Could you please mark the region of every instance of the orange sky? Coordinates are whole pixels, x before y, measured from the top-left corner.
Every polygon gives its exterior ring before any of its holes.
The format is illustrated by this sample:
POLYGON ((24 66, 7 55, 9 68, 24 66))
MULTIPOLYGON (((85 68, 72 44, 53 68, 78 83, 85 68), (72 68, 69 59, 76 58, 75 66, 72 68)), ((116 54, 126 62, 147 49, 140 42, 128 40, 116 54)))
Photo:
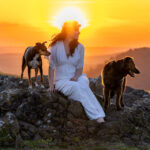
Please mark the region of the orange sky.
MULTIPOLYGON (((131 47, 135 47, 150 46, 150 0, 90 0, 64 1, 66 0, 1 0, 0 3, 1 8, 0 10, 0 53, 11 52, 13 51, 9 50, 4 51, 1 47, 26 47, 30 45, 34 45, 35 42, 49 40, 52 34, 59 32, 58 24, 54 25, 54 23, 60 19, 59 16, 63 9, 69 7, 77 9, 82 15, 83 19, 78 16, 81 22, 85 20, 87 25, 81 30, 80 41, 87 47, 104 47, 113 48, 123 49, 131 47)), ((19 53, 25 50, 18 50, 19 53)), ((62 20, 66 18, 62 16, 62 20)), ((67 13, 71 14, 72 12, 67 13)), ((105 53, 105 49, 103 52, 105 53)))

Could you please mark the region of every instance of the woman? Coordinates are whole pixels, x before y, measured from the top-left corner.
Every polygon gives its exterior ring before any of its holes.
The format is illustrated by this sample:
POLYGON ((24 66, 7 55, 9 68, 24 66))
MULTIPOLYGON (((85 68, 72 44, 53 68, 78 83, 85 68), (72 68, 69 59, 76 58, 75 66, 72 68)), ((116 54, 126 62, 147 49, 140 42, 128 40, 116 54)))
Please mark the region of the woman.
POLYGON ((49 71, 49 87, 51 87, 47 90, 54 93, 55 89, 61 92, 65 95, 70 99, 76 100, 81 102, 87 115, 91 120, 96 119, 98 123, 103 123, 104 121, 105 114, 101 106, 94 95, 89 87, 89 81, 85 74, 82 74, 84 62, 84 48, 82 44, 78 42, 78 38, 80 33, 79 31, 79 27, 82 26, 76 21, 67 21, 63 24, 61 32, 56 35, 52 40, 50 47, 51 54, 49 60, 50 60, 49 71), (55 75, 54 74, 54 70, 55 72, 56 70, 55 75), (55 83, 55 88, 54 86, 55 83))

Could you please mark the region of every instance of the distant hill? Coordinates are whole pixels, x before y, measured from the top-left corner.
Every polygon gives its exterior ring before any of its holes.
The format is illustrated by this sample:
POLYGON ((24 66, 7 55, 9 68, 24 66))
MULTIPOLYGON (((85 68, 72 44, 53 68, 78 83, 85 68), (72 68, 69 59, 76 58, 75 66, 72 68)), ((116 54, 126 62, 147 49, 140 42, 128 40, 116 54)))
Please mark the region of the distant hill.
MULTIPOLYGON (((109 60, 124 58, 122 57, 129 56, 134 57, 135 63, 137 67, 141 72, 141 74, 136 76, 135 78, 128 77, 127 84, 132 87, 139 89, 141 89, 150 90, 150 58, 150 48, 145 47, 141 48, 131 49, 125 52, 118 54, 109 55, 91 56, 85 56, 85 60, 84 73, 86 73, 88 77, 94 78, 95 77, 99 76, 101 73, 101 71, 105 63, 106 62, 111 61, 109 60)), ((20 75, 21 69, 22 54, 1 54, 0 57, 0 71, 6 73, 18 75, 20 75)), ((44 74, 47 75, 48 73, 48 64, 47 60, 43 59, 44 63, 43 61, 44 74)), ((27 70, 25 70, 25 76, 27 76, 27 70)))
MULTIPOLYGON (((5 73, 12 74, 20 75, 21 70, 22 56, 24 54, 20 53, 7 53, 3 54, 0 54, 0 71, 5 73)), ((105 61, 109 58, 110 58, 111 55, 100 55, 98 56, 85 56, 85 62, 84 71, 86 74, 87 70, 90 70, 94 67, 94 71, 95 70, 95 66, 98 65, 99 67, 99 65, 104 63, 104 61, 105 61)), ((49 74, 48 73, 48 62, 47 60, 43 58, 43 70, 45 75, 49 74)), ((26 69, 24 75, 27 76, 27 72, 26 69)), ((96 73, 92 74, 95 75, 95 74, 96 73)))

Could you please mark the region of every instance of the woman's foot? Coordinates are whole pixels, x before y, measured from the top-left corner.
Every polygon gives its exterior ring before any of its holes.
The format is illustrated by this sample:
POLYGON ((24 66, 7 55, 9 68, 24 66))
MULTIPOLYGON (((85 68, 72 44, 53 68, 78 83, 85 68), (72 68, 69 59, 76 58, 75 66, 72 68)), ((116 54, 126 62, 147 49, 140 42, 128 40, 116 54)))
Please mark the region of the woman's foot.
POLYGON ((105 122, 103 118, 101 117, 97 119, 97 122, 100 123, 100 124, 105 122))

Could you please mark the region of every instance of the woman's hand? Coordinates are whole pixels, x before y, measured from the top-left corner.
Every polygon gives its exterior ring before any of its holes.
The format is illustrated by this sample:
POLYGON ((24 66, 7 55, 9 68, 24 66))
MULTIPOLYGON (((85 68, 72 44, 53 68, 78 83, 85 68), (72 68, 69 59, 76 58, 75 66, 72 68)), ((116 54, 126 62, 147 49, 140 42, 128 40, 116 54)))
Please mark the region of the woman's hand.
POLYGON ((82 74, 82 72, 83 68, 78 68, 80 69, 76 69, 76 71, 74 77, 73 77, 69 80, 73 81, 77 81, 78 79, 82 74))
POLYGON ((73 76, 75 77, 73 77, 69 80, 73 81, 77 81, 77 77, 73 76))
POLYGON ((55 90, 54 85, 50 85, 47 91, 50 92, 55 92, 55 90))

